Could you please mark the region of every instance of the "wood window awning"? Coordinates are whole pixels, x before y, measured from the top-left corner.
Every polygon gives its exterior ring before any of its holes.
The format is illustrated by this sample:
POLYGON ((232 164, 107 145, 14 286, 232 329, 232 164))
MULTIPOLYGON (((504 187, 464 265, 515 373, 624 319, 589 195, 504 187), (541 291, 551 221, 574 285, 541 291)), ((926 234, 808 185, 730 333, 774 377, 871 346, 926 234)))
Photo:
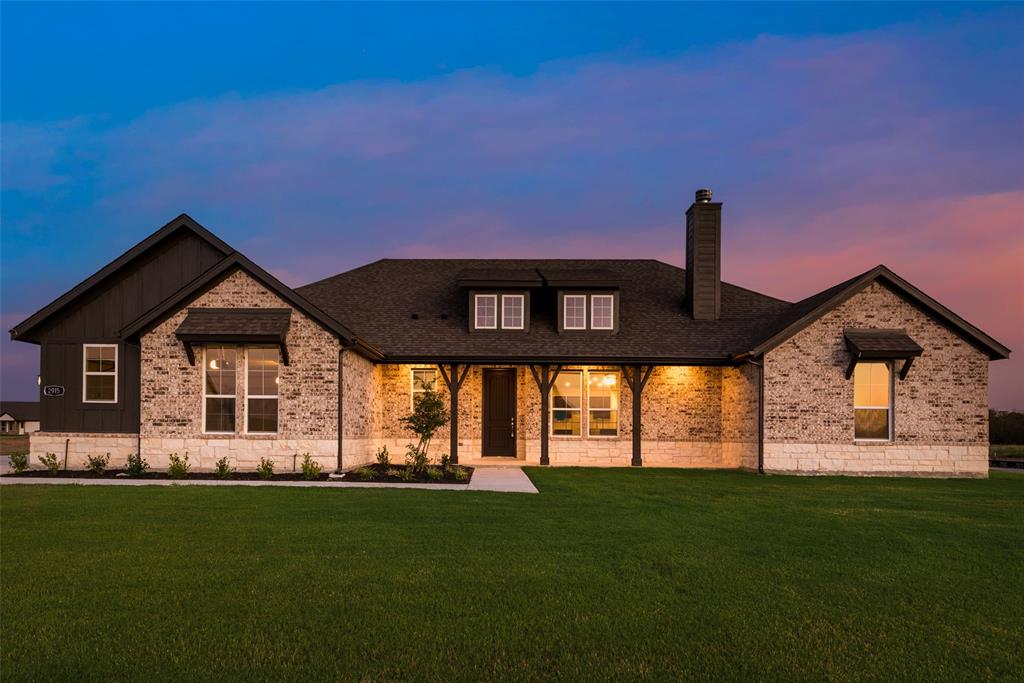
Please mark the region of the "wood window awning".
POLYGON ((255 308, 233 309, 211 308, 190 308, 185 319, 176 330, 175 335, 184 345, 190 364, 195 365, 194 347, 212 344, 259 344, 274 345, 279 347, 283 364, 288 366, 289 360, 286 339, 290 323, 291 308, 255 308))
POLYGON ((904 329, 845 329, 844 336, 846 346, 850 354, 850 361, 846 373, 846 379, 852 377, 856 362, 864 360, 905 360, 899 374, 901 380, 906 378, 914 359, 923 353, 923 348, 912 339, 904 329))

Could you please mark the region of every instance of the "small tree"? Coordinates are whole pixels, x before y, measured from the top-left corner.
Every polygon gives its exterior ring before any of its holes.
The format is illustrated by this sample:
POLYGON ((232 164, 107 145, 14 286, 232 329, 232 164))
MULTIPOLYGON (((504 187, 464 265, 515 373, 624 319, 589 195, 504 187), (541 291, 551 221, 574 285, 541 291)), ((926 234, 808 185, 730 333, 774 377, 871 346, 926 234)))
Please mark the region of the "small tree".
POLYGON ((418 394, 415 399, 412 413, 408 416, 400 419, 408 429, 413 432, 420 438, 416 445, 409 444, 408 449, 413 466, 417 469, 424 469, 428 460, 427 455, 430 441, 438 430, 449 422, 449 414, 441 395, 434 390, 432 383, 428 382, 423 384, 423 391, 418 394))

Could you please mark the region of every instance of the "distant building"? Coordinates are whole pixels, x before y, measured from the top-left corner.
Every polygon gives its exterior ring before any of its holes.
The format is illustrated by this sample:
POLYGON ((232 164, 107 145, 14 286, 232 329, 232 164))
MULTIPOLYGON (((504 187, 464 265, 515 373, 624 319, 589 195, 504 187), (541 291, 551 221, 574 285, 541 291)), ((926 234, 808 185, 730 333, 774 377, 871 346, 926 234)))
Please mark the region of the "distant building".
POLYGON ((0 434, 26 434, 38 431, 40 427, 40 402, 27 402, 5 401, 0 403, 0 434))

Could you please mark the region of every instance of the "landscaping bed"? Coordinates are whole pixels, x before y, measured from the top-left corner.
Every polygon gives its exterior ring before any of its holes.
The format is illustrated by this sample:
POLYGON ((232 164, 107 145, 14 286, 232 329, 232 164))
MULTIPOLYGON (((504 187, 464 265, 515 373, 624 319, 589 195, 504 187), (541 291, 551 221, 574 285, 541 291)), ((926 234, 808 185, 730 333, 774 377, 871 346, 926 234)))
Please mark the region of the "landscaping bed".
POLYGON ((434 466, 418 469, 405 465, 383 465, 378 463, 361 467, 344 474, 341 481, 354 482, 450 484, 469 484, 474 468, 456 465, 452 466, 434 466))
POLYGON ((262 476, 257 472, 232 472, 225 477, 212 472, 189 472, 185 477, 172 477, 168 473, 148 471, 141 474, 129 474, 122 470, 110 470, 100 473, 87 470, 60 470, 54 474, 48 470, 34 469, 0 475, 6 478, 23 478, 27 477, 38 478, 105 479, 160 480, 191 480, 294 481, 328 481, 330 475, 325 472, 308 476, 301 472, 287 473, 276 473, 269 476, 262 476))

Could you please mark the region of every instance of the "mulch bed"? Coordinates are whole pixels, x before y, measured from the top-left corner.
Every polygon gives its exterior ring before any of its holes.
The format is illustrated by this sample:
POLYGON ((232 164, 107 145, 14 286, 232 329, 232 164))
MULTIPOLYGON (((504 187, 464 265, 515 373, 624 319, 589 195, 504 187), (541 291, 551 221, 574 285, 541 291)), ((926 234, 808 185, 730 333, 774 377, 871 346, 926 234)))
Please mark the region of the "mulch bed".
MULTIPOLYGON (((169 480, 173 479, 165 472, 155 472, 149 471, 140 475, 130 476, 123 474, 123 470, 109 470, 101 474, 85 470, 62 470, 53 476, 46 470, 28 470, 18 473, 11 472, 0 476, 7 477, 46 477, 84 479, 124 479, 147 480, 169 480)), ((266 481, 306 481, 300 471, 296 473, 276 473, 266 481)), ((234 480, 255 481, 264 480, 255 472, 234 472, 225 480, 234 480)), ((222 478, 211 472, 191 472, 184 478, 190 480, 219 480, 222 478)), ((329 472, 322 472, 316 480, 321 481, 329 481, 329 472)))
POLYGON ((472 477, 474 467, 456 466, 466 472, 467 476, 463 481, 455 478, 453 470, 444 471, 442 479, 432 479, 422 474, 415 474, 409 479, 403 479, 402 477, 388 474, 388 470, 399 472, 409 470, 405 465, 392 465, 387 467, 377 464, 373 464, 350 471, 344 474, 341 481, 354 482, 408 483, 443 484, 468 484, 472 477), (375 476, 371 479, 363 478, 360 470, 371 470, 375 476))

